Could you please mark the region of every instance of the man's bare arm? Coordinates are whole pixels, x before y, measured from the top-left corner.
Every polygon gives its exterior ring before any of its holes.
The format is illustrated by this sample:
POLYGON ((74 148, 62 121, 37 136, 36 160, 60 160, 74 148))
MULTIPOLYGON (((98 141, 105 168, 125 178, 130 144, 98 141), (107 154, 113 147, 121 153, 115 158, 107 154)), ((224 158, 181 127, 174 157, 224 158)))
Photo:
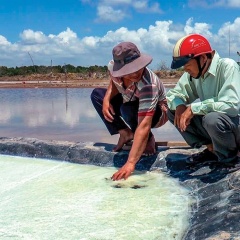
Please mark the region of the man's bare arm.
POLYGON ((113 107, 110 102, 112 98, 118 94, 119 93, 115 85, 111 79, 110 82, 106 92, 105 96, 103 100, 103 107, 102 111, 105 119, 110 122, 114 121, 113 120, 113 115, 115 115, 115 113, 113 107))
POLYGON ((127 161, 124 166, 117 171, 112 177, 112 181, 113 180, 127 179, 131 174, 134 171, 136 163, 138 162, 146 147, 148 139, 149 134, 151 129, 152 117, 153 116, 147 116, 139 118, 139 124, 136 130, 134 135, 133 144, 127 161))

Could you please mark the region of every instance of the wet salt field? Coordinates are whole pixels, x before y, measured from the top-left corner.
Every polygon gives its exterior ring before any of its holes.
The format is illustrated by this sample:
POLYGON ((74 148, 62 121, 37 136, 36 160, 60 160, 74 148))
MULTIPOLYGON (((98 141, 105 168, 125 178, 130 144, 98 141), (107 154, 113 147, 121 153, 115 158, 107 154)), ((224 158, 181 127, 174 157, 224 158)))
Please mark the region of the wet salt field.
MULTIPOLYGON (((91 88, 65 89, 37 89, 0 89, 0 112, 0 129, 2 137, 27 137, 38 138, 44 140, 61 140, 83 142, 90 141, 95 142, 116 143, 118 136, 110 136, 104 125, 94 109, 90 100, 91 88)), ((168 140, 173 141, 183 141, 182 137, 170 123, 167 123, 161 128, 153 130, 157 141, 163 141, 168 140)))
POLYGON ((163 174, 153 172, 137 173, 125 181, 112 182, 109 177, 117 170, 112 167, 102 167, 74 164, 58 161, 5 156, 0 156, 0 174, 1 178, 0 193, 1 200, 0 205, 1 212, 0 219, 0 239, 11 239, 15 240, 26 239, 53 240, 57 239, 104 240, 131 240, 135 239, 154 240, 180 240, 188 227, 191 201, 187 190, 180 186, 177 180, 170 178, 163 174))

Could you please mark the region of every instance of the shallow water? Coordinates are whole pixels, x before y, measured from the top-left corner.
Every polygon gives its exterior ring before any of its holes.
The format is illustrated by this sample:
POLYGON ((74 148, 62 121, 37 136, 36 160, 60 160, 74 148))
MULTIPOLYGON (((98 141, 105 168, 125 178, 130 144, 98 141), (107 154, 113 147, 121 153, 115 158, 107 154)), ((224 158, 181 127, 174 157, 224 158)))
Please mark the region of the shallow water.
MULTIPOLYGON (((84 142, 88 141, 95 142, 115 143, 118 139, 119 135, 110 136, 105 126, 93 107, 90 100, 91 88, 61 89, 37 89, 0 89, 0 113, 0 131, 2 137, 31 137, 46 140, 58 140, 84 142)), ((174 127, 169 122, 162 127, 153 130, 157 141, 182 141, 183 139, 174 127)))
POLYGON ((0 155, 0 174, 1 178, 0 193, 1 200, 0 205, 1 212, 0 219, 0 239, 39 239, 43 240, 60 239, 102 240, 109 239, 123 240, 144 239, 162 239, 167 240, 180 239, 187 227, 190 213, 190 204, 192 200, 188 195, 188 191, 180 186, 177 180, 173 179, 162 173, 150 172, 142 172, 129 177, 126 181, 112 182, 109 177, 117 170, 113 168, 102 168, 102 167, 73 164, 67 162, 6 156, 0 155))

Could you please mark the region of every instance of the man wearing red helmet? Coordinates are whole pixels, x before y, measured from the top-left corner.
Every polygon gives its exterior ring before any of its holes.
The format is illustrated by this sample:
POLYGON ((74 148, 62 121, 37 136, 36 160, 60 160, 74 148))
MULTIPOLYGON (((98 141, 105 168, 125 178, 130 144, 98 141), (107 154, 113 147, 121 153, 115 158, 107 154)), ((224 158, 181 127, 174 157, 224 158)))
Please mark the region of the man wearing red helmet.
POLYGON ((173 59, 171 67, 174 69, 183 67, 185 72, 179 80, 176 86, 167 92, 167 99, 169 108, 168 115, 169 120, 174 124, 187 143, 191 146, 197 148, 206 145, 207 147, 204 151, 193 155, 188 160, 189 163, 195 163, 212 160, 225 163, 234 162, 238 159, 237 156, 240 145, 239 117, 240 109, 240 70, 238 65, 234 60, 227 58, 221 58, 216 51, 212 49, 207 39, 201 35, 197 34, 192 34, 179 39, 173 50, 173 59))

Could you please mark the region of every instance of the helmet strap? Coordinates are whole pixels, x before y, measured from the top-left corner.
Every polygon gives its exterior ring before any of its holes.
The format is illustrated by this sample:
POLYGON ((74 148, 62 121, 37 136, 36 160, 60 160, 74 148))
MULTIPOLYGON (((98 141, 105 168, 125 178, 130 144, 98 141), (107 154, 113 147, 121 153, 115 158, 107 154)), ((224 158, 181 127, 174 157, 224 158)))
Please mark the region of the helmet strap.
MULTIPOLYGON (((197 77, 196 75, 195 79, 199 79, 201 77, 203 70, 206 66, 206 64, 207 62, 204 63, 202 67, 201 68, 200 60, 200 56, 199 56, 195 58, 193 58, 197 61, 198 69, 199 71, 197 77)), ((190 80, 191 82, 193 77, 191 76, 190 76, 190 80)))

